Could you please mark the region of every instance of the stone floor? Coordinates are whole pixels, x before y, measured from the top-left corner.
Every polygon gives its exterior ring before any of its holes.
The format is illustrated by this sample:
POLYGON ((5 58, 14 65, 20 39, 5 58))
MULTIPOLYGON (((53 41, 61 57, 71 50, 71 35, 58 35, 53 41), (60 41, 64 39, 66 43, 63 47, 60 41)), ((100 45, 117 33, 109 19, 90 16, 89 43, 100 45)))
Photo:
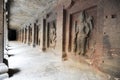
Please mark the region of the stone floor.
POLYGON ((11 77, 8 79, 4 79, 7 80, 108 80, 104 78, 106 77, 100 74, 98 74, 89 66, 85 65, 76 63, 70 60, 66 61, 62 61, 60 55, 56 54, 58 53, 48 52, 43 52, 38 48, 33 48, 30 46, 17 42, 10 42, 9 45, 10 45, 9 50, 9 59, 8 57, 10 71, 9 72, 11 77))

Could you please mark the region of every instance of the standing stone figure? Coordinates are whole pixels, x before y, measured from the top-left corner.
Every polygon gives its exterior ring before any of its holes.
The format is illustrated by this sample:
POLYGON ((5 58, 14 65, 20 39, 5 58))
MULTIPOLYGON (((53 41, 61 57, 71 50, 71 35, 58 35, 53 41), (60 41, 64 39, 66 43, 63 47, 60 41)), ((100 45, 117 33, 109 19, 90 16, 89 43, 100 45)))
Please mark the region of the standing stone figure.
POLYGON ((75 43, 76 47, 76 50, 78 54, 85 55, 86 49, 87 44, 88 46, 87 42, 88 43, 89 34, 91 31, 93 27, 91 21, 92 19, 93 18, 88 16, 87 18, 87 14, 86 16, 85 11, 84 11, 82 12, 81 12, 78 18, 78 25, 76 27, 76 45, 75 43))
POLYGON ((55 48, 56 42, 56 27, 54 22, 52 22, 52 24, 50 28, 50 47, 51 47, 55 48))

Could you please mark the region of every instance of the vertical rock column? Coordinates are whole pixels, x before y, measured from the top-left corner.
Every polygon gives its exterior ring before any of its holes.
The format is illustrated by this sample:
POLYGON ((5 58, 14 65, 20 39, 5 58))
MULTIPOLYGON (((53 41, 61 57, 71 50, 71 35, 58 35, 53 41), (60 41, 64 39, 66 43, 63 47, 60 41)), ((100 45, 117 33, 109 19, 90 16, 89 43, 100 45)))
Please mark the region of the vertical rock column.
POLYGON ((0 80, 2 80, 8 77, 7 71, 8 73, 8 67, 3 63, 4 53, 4 41, 3 43, 4 39, 4 31, 3 27, 4 29, 3 24, 4 21, 2 20, 4 19, 3 16, 3 3, 4 5, 3 0, 1 0, 0 3, 1 7, 0 5, 0 80))
POLYGON ((22 43, 22 28, 20 31, 20 40, 22 43))
POLYGON ((22 37, 22 44, 24 40, 24 29, 22 29, 22 35, 21 33, 22 37))
POLYGON ((23 37, 23 42, 24 44, 24 39, 25 35, 24 34, 25 32, 23 27, 23 34, 22 39, 23 37))
POLYGON ((57 37, 56 48, 56 52, 59 52, 57 53, 61 56, 59 57, 64 57, 65 56, 65 52, 63 50, 63 24, 64 26, 63 19, 63 7, 64 6, 60 5, 57 10, 58 10, 57 13, 57 22, 56 31, 57 37))
POLYGON ((24 34, 23 32, 24 36, 23 39, 23 43, 25 43, 25 27, 24 29, 24 34))
POLYGON ((40 49, 43 49, 43 19, 42 17, 40 23, 41 21, 40 25, 41 24, 40 28, 41 26, 39 33, 40 31, 40 37, 39 35, 40 41, 40 49))
POLYGON ((30 26, 28 26, 28 45, 30 45, 30 26))
POLYGON ((29 26, 27 26, 27 34, 26 43, 29 44, 29 26))
POLYGON ((32 30, 32 46, 35 47, 35 27, 33 23, 32 30))
POLYGON ((42 45, 42 50, 45 51, 46 51, 46 19, 43 18, 42 23, 42 31, 43 29, 42 34, 42 39, 44 40, 41 41, 42 45))

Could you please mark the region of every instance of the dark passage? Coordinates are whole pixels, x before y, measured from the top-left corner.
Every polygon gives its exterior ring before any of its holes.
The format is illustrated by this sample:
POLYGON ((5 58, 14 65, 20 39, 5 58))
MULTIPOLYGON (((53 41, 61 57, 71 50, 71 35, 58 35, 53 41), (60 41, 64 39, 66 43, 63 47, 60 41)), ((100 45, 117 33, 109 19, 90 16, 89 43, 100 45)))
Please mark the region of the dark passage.
POLYGON ((16 30, 10 29, 8 31, 8 38, 11 42, 12 41, 16 40, 16 34, 17 36, 16 30))

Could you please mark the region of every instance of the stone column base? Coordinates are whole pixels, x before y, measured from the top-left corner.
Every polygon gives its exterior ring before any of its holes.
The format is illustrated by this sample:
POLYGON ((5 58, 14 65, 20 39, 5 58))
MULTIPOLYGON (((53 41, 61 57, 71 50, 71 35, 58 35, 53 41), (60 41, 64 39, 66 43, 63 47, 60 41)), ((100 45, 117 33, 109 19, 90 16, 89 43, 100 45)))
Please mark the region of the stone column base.
POLYGON ((68 53, 64 52, 62 54, 62 59, 63 61, 67 60, 67 54, 68 53))
POLYGON ((42 48, 42 51, 46 51, 46 48, 42 48))
POLYGON ((8 68, 4 63, 0 63, 0 80, 2 80, 9 77, 8 73, 6 72, 8 72, 8 68))

